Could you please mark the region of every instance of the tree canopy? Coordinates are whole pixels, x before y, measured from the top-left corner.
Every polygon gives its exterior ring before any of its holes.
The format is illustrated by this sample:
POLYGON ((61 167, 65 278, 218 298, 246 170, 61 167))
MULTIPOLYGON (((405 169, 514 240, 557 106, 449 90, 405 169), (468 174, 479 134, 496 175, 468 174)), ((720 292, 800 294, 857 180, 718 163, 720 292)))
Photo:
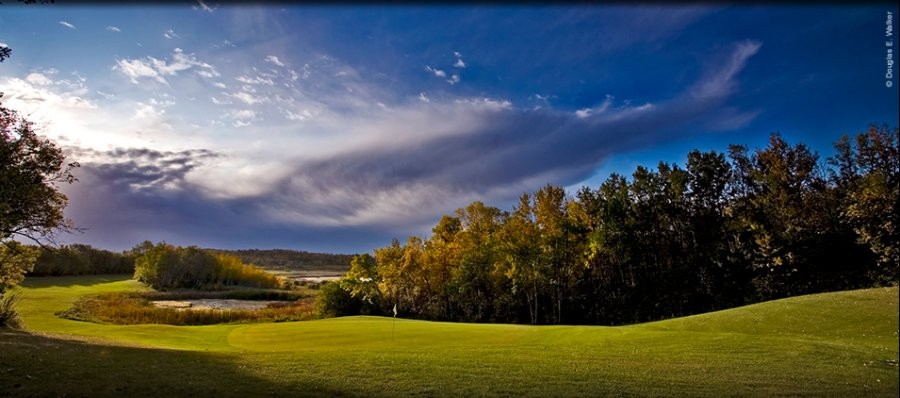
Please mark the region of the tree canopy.
POLYGON ((350 272, 331 289, 336 313, 349 314, 362 310, 389 315, 395 305, 403 316, 428 319, 485 322, 622 324, 686 315, 793 295, 898 283, 897 205, 898 201, 898 129, 873 126, 853 140, 844 136, 835 146, 838 152, 824 164, 805 144, 790 144, 778 134, 771 134, 767 147, 752 150, 733 144, 726 153, 690 151, 684 167, 661 162, 653 169, 640 165, 628 179, 615 173, 595 189, 584 187, 571 196, 563 188, 550 185, 523 195, 511 212, 477 202, 442 217, 428 238, 412 236, 353 259, 350 272))
POLYGON ((67 163, 62 150, 48 139, 40 137, 35 131, 32 123, 19 116, 16 111, 3 107, 0 102, 0 242, 15 237, 25 238, 40 243, 52 237, 56 230, 72 228, 72 223, 65 219, 63 211, 67 203, 67 197, 56 189, 58 183, 71 183, 77 180, 70 171, 79 166, 77 162, 67 163))

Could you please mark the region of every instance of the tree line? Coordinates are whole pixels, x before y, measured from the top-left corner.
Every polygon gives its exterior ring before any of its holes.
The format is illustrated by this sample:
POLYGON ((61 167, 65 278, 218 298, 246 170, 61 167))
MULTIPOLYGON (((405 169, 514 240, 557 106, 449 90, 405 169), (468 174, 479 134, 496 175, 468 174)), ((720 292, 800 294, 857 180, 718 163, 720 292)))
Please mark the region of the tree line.
POLYGON ((132 250, 121 252, 116 252, 95 248, 86 244, 63 245, 55 248, 33 248, 39 252, 32 270, 27 275, 32 276, 94 275, 101 274, 132 274, 134 270, 134 261, 137 253, 132 250))
POLYGON ((823 163, 805 144, 788 144, 778 133, 771 135, 767 147, 751 151, 740 145, 730 145, 726 153, 691 151, 684 167, 660 162, 654 170, 640 165, 629 178, 614 173, 595 189, 584 187, 569 196, 562 187, 548 185, 533 193, 524 193, 510 212, 477 201, 441 218, 428 238, 414 236, 353 258, 347 275, 338 283, 323 290, 325 307, 331 314, 390 314, 394 308, 407 317, 439 320, 549 324, 624 324, 687 315, 800 294, 898 284, 898 129, 872 125, 854 138, 844 135, 835 145, 836 152, 823 163))
POLYGON ((269 269, 304 270, 336 270, 342 272, 348 268, 352 255, 308 252, 300 250, 274 249, 265 250, 257 249, 225 250, 217 249, 204 249, 216 254, 228 254, 236 256, 246 263, 251 263, 269 269))
MULTIPOLYGON (((86 244, 78 244, 60 245, 56 247, 27 245, 16 245, 16 252, 26 251, 33 258, 30 262, 31 269, 27 272, 27 276, 52 276, 114 274, 133 274, 135 270, 135 259, 154 244, 148 241, 136 245, 131 249, 119 252, 96 248, 86 244)), ((214 256, 223 255, 235 256, 246 264, 252 264, 267 269, 339 270, 344 272, 348 267, 352 255, 330 254, 280 249, 268 250, 251 249, 239 250, 204 249, 203 250, 214 256)), ((9 248, 0 247, 0 258, 6 258, 2 254, 9 248)), ((10 268, 14 265, 14 261, 9 261, 10 268)))

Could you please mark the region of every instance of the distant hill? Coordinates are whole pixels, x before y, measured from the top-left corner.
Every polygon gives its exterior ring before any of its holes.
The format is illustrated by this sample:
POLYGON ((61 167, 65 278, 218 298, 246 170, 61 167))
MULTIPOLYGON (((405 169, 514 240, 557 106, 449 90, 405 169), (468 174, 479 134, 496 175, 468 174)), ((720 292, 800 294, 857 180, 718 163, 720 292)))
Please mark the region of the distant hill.
POLYGON ((342 274, 348 270, 350 261, 353 255, 321 253, 282 249, 261 250, 257 249, 231 250, 213 249, 204 249, 211 252, 219 254, 229 254, 237 256, 245 263, 251 264, 269 270, 280 271, 302 276, 335 275, 342 274))

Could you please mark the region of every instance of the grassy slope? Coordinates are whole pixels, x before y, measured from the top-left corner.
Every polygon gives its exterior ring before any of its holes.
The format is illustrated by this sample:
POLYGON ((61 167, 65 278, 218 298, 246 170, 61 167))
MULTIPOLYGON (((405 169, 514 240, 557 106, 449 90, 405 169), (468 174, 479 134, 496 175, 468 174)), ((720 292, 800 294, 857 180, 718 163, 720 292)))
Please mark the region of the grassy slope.
POLYGON ((293 323, 188 327, 157 325, 124 326, 98 325, 59 319, 51 314, 67 307, 80 295, 96 292, 140 289, 136 282, 98 278, 44 278, 27 280, 20 309, 29 331, 89 339, 91 345, 56 337, 15 334, 0 335, 0 386, 16 385, 15 395, 118 395, 123 389, 131 395, 158 395, 162 390, 185 396, 204 390, 222 395, 258 395, 431 396, 436 395, 545 396, 647 395, 746 396, 896 396, 898 385, 898 288, 846 292, 800 297, 697 316, 626 327, 483 325, 426 322, 372 317, 353 317, 293 323), (152 364, 163 364, 167 371, 158 371, 152 364), (41 350, 42 345, 60 347, 53 350, 41 350), (58 377, 34 376, 41 371, 58 377), (155 349, 120 347, 124 345, 151 347, 155 349))

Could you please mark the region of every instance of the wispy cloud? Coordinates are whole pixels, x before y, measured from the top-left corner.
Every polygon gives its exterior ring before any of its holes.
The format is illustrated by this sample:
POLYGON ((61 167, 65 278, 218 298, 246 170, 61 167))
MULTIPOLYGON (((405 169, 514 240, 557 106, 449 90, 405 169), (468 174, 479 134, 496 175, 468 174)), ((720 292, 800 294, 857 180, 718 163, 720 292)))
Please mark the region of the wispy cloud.
POLYGON ((228 112, 225 116, 231 119, 234 127, 244 127, 248 126, 253 122, 259 120, 258 114, 256 111, 248 109, 243 109, 241 110, 236 110, 228 112))
POLYGON ((72 24, 66 21, 59 21, 59 24, 65 27, 76 30, 78 29, 72 24))
POLYGON ((244 76, 240 76, 234 79, 238 81, 245 84, 264 85, 270 85, 268 86, 274 85, 274 81, 270 78, 268 78, 261 76, 250 77, 244 76))
POLYGON ((240 101, 248 105, 252 105, 260 103, 268 102, 268 98, 260 96, 257 96, 249 92, 243 91, 238 91, 240 92, 225 95, 240 101))
POLYGON ((197 0, 198 5, 193 7, 194 10, 199 10, 211 13, 215 11, 218 7, 218 5, 216 5, 212 7, 208 6, 203 0, 197 0))
POLYGON ((198 75, 209 78, 221 76, 214 66, 205 62, 199 60, 192 54, 186 54, 181 48, 176 48, 173 52, 171 62, 148 56, 142 59, 117 59, 113 69, 119 71, 129 78, 133 84, 139 84, 139 78, 149 78, 164 84, 169 84, 164 76, 174 76, 183 71, 194 68, 197 70, 198 75))
POLYGON ((163 36, 167 39, 172 39, 180 37, 175 33, 176 32, 172 29, 168 29, 167 31, 163 33, 163 36))
POLYGON ((722 63, 724 66, 714 68, 707 72, 707 76, 698 83, 693 89, 692 94, 700 98, 711 97, 717 97, 729 94, 733 88, 734 82, 734 76, 742 70, 746 63, 747 59, 756 54, 762 46, 761 42, 750 40, 736 44, 734 51, 722 63))
POLYGON ((115 26, 110 25, 106 27, 106 30, 112 32, 121 32, 121 29, 115 26))
POLYGON ((280 67, 285 67, 284 63, 280 61, 278 57, 273 55, 270 55, 265 58, 265 61, 271 63, 280 67))

